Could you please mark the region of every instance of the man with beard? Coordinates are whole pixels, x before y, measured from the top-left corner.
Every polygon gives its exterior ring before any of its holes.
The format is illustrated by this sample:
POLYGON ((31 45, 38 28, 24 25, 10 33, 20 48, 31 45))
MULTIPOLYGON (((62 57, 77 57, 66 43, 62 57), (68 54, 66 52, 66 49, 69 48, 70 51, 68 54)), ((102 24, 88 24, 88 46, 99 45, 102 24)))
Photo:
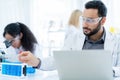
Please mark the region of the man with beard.
POLYGON ((80 18, 82 19, 83 31, 84 34, 76 34, 72 36, 65 38, 64 46, 63 49, 66 50, 81 50, 96 49, 100 49, 107 50, 111 51, 113 60, 113 70, 114 76, 120 76, 120 58, 119 60, 120 55, 118 49, 119 51, 119 44, 120 44, 117 36, 115 35, 114 35, 106 30, 103 25, 104 25, 105 21, 106 21, 107 9, 103 2, 101 1, 90 1, 85 4, 85 8, 83 12, 83 16, 80 18))

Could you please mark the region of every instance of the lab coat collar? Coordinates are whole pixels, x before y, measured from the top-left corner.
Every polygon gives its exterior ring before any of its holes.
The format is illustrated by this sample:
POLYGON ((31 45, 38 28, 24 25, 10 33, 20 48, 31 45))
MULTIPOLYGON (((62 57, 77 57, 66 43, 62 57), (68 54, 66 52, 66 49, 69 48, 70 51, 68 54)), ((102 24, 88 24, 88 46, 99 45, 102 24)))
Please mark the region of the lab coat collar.
MULTIPOLYGON (((114 38, 112 34, 113 33, 111 33, 107 31, 106 30, 105 28, 106 35, 105 38, 104 46, 104 50, 108 50, 112 51, 113 49, 114 48, 110 46, 114 46, 115 42, 114 38)), ((79 46, 82 51, 82 48, 84 44, 85 39, 85 35, 83 34, 78 37, 80 37, 79 40, 81 44, 80 46, 79 46)))
POLYGON ((108 50, 113 51, 114 48, 113 48, 115 44, 115 40, 113 39, 115 39, 113 34, 107 31, 106 30, 106 34, 104 46, 104 50, 108 50), (112 48, 112 46, 113 46, 113 47, 112 48))

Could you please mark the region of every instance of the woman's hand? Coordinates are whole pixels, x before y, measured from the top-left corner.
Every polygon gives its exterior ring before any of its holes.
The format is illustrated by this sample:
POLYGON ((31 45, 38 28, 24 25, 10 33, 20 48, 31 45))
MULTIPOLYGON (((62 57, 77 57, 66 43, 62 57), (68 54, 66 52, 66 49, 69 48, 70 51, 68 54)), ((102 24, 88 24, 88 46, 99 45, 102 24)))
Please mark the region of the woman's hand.
POLYGON ((37 67, 40 62, 40 60, 36 57, 29 51, 24 51, 20 53, 19 56, 18 56, 20 61, 24 63, 26 63, 31 66, 36 67, 37 67))

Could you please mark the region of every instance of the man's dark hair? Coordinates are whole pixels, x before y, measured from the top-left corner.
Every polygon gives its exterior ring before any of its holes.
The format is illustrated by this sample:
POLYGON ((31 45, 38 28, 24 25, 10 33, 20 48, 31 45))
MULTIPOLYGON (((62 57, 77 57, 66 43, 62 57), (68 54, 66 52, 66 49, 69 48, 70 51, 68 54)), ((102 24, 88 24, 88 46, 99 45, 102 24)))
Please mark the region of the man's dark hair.
POLYGON ((92 9, 90 8, 94 9, 98 9, 98 16, 101 17, 106 17, 107 13, 107 9, 105 5, 102 1, 98 0, 94 0, 96 1, 90 1, 85 4, 85 8, 88 9, 92 9))
POLYGON ((3 37, 4 35, 4 38, 6 34, 10 34, 11 36, 16 37, 18 34, 19 36, 21 32, 23 35, 21 40, 21 44, 23 48, 27 51, 28 51, 34 52, 34 48, 36 46, 34 46, 36 42, 37 44, 37 41, 35 37, 28 27, 24 24, 19 22, 15 22, 17 23, 11 23, 7 25, 4 29, 3 37))

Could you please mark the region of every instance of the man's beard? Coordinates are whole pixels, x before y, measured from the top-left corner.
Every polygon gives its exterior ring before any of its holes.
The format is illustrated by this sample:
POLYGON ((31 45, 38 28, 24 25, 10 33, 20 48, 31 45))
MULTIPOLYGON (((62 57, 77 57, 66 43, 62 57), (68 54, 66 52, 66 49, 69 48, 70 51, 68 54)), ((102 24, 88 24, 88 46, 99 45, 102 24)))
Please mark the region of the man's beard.
MULTIPOLYGON (((85 35, 89 37, 95 34, 100 30, 101 26, 100 21, 97 27, 98 28, 95 28, 92 32, 88 33, 88 34, 84 32, 85 35)), ((82 28, 85 29, 89 29, 87 28, 82 28)))

